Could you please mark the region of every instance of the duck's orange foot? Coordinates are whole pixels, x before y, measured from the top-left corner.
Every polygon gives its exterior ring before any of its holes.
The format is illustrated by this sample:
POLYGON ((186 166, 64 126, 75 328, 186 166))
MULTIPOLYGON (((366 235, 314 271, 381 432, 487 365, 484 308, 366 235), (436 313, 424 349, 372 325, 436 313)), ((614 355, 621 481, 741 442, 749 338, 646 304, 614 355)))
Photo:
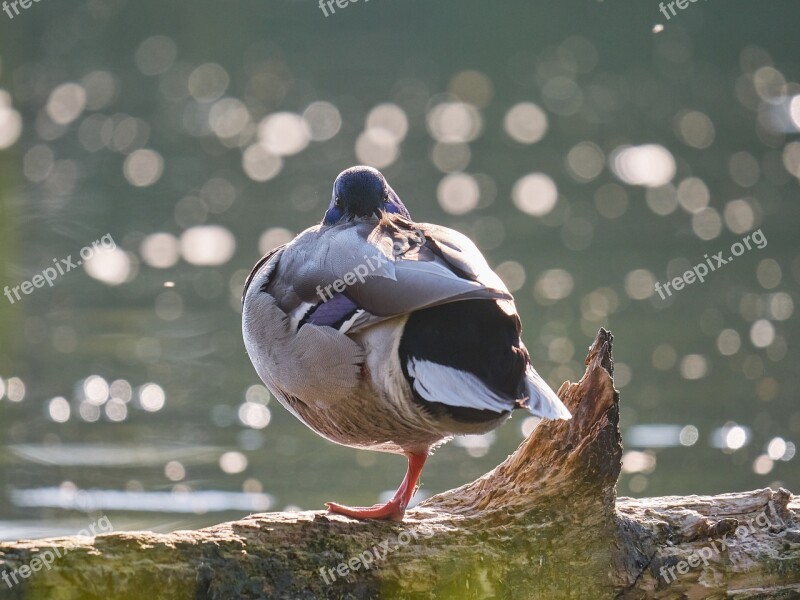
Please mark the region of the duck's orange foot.
POLYGON ((393 500, 385 504, 380 504, 369 507, 348 507, 332 502, 325 503, 329 512, 339 514, 358 519, 366 519, 402 521, 406 507, 398 500, 393 500))
POLYGON ((408 506, 416 490, 419 477, 427 457, 427 452, 417 453, 407 452, 406 456, 408 460, 408 468, 404 479, 393 498, 385 504, 377 504, 371 507, 349 507, 330 502, 326 504, 329 512, 339 514, 358 519, 368 519, 401 521, 408 506))

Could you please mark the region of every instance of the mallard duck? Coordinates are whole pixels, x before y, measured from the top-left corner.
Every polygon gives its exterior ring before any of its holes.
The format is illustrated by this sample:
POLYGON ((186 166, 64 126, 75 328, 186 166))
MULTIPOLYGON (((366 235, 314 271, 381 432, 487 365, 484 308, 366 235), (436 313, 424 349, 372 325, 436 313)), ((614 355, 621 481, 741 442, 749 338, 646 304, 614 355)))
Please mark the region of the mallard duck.
POLYGON ((570 413, 535 369, 520 337, 521 325, 511 294, 471 240, 456 231, 435 225, 414 222, 402 201, 377 169, 358 165, 342 172, 334 182, 332 198, 321 224, 308 228, 288 243, 269 252, 256 265, 247 280, 243 296, 243 336, 248 355, 265 385, 286 409, 316 433, 333 442, 350 447, 402 454, 409 460, 406 475, 394 496, 386 504, 356 508, 328 502, 328 511, 355 518, 401 520, 415 492, 420 473, 431 450, 456 435, 487 433, 508 419, 513 409, 525 409, 534 415, 550 419, 570 419, 570 413))

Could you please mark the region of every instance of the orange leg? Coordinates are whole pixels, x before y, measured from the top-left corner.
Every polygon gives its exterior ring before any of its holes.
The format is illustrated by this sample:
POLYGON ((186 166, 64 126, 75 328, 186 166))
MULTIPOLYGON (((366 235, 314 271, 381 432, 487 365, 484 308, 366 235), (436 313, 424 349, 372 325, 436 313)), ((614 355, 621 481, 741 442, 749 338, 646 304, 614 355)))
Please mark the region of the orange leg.
POLYGON ((427 458, 427 453, 414 453, 408 452, 406 456, 408 460, 407 472, 400 486, 390 501, 382 505, 378 504, 368 508, 343 506, 332 502, 326 503, 329 512, 340 514, 358 519, 371 519, 401 521, 406 509, 416 490, 418 480, 427 458))

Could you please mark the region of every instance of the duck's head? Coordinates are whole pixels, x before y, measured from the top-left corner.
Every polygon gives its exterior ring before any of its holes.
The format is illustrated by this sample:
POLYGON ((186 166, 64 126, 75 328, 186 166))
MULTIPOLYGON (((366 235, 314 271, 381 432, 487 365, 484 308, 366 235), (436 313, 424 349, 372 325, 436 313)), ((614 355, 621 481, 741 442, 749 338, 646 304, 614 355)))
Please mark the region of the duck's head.
POLYGON ((334 182, 332 198, 323 221, 323 225, 331 225, 344 220, 376 216, 380 216, 381 211, 400 214, 410 220, 410 215, 400 199, 385 179, 381 172, 371 167, 365 166, 354 166, 340 173, 334 182))

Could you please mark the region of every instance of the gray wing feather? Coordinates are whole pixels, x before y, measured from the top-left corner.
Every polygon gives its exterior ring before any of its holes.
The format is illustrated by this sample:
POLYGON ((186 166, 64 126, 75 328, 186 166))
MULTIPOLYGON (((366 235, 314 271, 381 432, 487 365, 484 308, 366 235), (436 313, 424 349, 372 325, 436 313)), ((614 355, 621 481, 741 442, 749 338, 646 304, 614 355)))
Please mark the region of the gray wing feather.
POLYGON ((476 246, 465 236, 453 230, 429 224, 417 224, 392 216, 377 222, 351 223, 329 227, 314 226, 302 233, 283 249, 280 255, 280 264, 266 288, 285 312, 290 313, 303 303, 321 303, 337 291, 343 291, 365 311, 349 328, 350 333, 386 319, 447 302, 470 299, 493 299, 513 302, 513 298, 501 280, 491 269, 476 246))
POLYGON ((286 398, 294 398, 313 403, 319 409, 323 409, 351 396, 361 386, 360 369, 365 360, 363 348, 350 338, 331 328, 308 325, 295 332, 290 324, 290 319, 276 304, 272 296, 251 288, 247 294, 243 319, 243 330, 245 345, 256 370, 271 392, 301 420, 301 415, 296 412, 286 398), (314 365, 313 369, 298 369, 296 365, 314 365))

